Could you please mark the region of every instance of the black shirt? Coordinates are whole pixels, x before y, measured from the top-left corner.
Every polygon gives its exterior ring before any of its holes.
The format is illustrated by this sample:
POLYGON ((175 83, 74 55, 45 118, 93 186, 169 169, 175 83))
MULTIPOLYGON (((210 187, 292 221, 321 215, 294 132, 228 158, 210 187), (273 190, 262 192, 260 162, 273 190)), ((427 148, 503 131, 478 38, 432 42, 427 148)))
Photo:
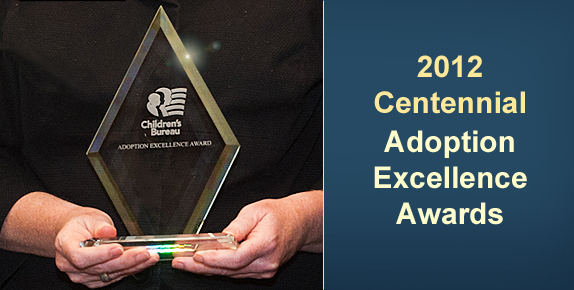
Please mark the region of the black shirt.
MULTIPOLYGON (((232 220, 243 206, 264 198, 276 198, 313 188, 322 175, 322 23, 321 1, 128 1, 9 1, 0 3, 0 24, 3 28, 0 43, 0 182, 1 189, 0 222, 4 219, 14 202, 20 197, 32 191, 45 191, 77 204, 101 209, 112 217, 120 235, 128 234, 85 154, 92 139, 159 6, 163 6, 184 42, 202 48, 203 57, 196 64, 242 147, 203 227, 202 232, 219 232, 232 220), (218 42, 219 49, 204 49, 218 42)), ((150 288, 163 289, 220 289, 237 288, 318 289, 322 284, 322 254, 297 253, 271 280, 239 280, 222 277, 206 277, 172 269, 170 264, 157 264, 140 282, 130 276, 109 287, 120 289, 150 288)), ((66 274, 59 272, 52 259, 0 250, 0 284, 3 289, 31 289, 40 286, 45 289, 84 288, 69 281, 66 274)))

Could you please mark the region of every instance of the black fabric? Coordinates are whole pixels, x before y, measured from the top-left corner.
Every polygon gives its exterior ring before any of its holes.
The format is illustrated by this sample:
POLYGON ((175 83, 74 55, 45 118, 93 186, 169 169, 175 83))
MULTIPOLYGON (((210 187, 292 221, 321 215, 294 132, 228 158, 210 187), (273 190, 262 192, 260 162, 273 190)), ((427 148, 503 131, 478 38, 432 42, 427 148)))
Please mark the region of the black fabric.
MULTIPOLYGON (((242 147, 203 227, 203 232, 219 232, 234 218, 243 206, 264 198, 275 198, 314 188, 322 173, 322 14, 320 1, 129 1, 0 1, 2 33, 0 40, 0 195, 0 222, 4 219, 14 202, 28 192, 42 190, 80 205, 99 208, 111 215, 120 235, 127 235, 126 230, 85 155, 87 149, 159 5, 163 5, 183 41, 202 55, 196 64, 242 147), (221 44, 220 50, 209 46, 217 41, 221 44)), ((141 282, 129 277, 109 287, 113 289, 319 289, 322 285, 322 254, 297 253, 272 280, 238 280, 221 277, 206 277, 171 269, 170 265, 161 263, 149 270, 149 280, 141 282)), ((0 289, 84 289, 81 285, 74 284, 55 267, 54 260, 30 255, 0 251, 0 289)))

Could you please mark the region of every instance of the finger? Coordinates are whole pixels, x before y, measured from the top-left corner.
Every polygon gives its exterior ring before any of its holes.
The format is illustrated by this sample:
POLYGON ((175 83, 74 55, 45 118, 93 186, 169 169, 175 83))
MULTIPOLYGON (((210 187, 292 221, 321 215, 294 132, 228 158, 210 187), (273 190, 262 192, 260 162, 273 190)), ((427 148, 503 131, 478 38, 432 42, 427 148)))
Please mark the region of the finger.
POLYGON ((82 269, 109 261, 119 257, 124 253, 123 247, 118 244, 103 245, 96 247, 79 248, 81 247, 72 243, 64 245, 61 253, 66 260, 75 268, 82 269))
MULTIPOLYGON (((78 273, 67 273, 71 281, 77 284, 83 284, 85 285, 89 283, 102 282, 103 282, 99 276, 100 275, 93 275, 80 272, 78 273)), ((108 282, 121 279, 119 276, 114 278, 110 275, 107 276, 110 278, 110 281, 103 283, 108 283, 108 282)))
POLYGON ((195 273, 209 276, 214 275, 226 275, 235 274, 235 270, 224 269, 226 268, 211 267, 201 263, 196 262, 193 258, 189 257, 183 257, 172 260, 172 267, 177 269, 195 273))
POLYGON ((142 263, 138 264, 133 267, 125 269, 121 271, 115 272, 112 273, 112 278, 117 276, 122 277, 130 276, 138 273, 156 264, 159 260, 159 255, 156 253, 150 255, 150 258, 142 263))
POLYGON ((98 276, 98 280, 97 281, 93 281, 81 283, 82 284, 83 284, 89 288, 93 289, 98 288, 104 287, 117 282, 126 277, 118 277, 107 282, 103 282, 98 276))
POLYGON ((230 275, 229 277, 236 279, 243 279, 247 278, 260 279, 269 279, 274 277, 276 273, 276 271, 269 271, 271 272, 255 273, 240 274, 234 275, 230 275))
POLYGON ((237 269, 233 269, 217 267, 213 267, 197 262, 190 257, 187 257, 172 261, 172 267, 178 269, 209 276, 214 275, 228 276, 234 278, 248 278, 265 279, 272 278, 276 273, 278 269, 277 264, 271 264, 261 260, 257 260, 245 267, 237 269))
POLYGON ((91 272, 69 272, 67 273, 70 278, 73 282, 83 284, 96 282, 101 281, 100 274, 105 272, 112 281, 116 281, 120 280, 125 277, 131 275, 138 273, 145 269, 154 265, 159 261, 159 256, 156 254, 152 254, 149 259, 143 262, 132 267, 124 269, 117 271, 109 271, 103 270, 100 272, 95 273, 91 272))
POLYGON ((96 281, 100 279, 99 276, 102 273, 106 273, 110 279, 115 280, 138 273, 156 264, 159 260, 159 256, 156 254, 152 254, 149 258, 141 263, 137 264, 132 267, 127 268, 120 270, 111 272, 105 271, 99 272, 96 274, 89 275, 92 277, 91 281, 96 281))
MULTIPOLYGON (((118 281, 122 279, 124 277, 119 276, 115 276, 109 275, 108 276, 110 280, 107 282, 103 282, 100 277, 99 275, 93 275, 85 273, 80 272, 78 273, 67 273, 71 281, 77 284, 85 284, 83 285, 92 284, 96 284, 100 283, 108 284, 113 282, 114 281, 118 281)), ((98 286, 101 287, 103 286, 98 286)))
POLYGON ((98 275, 101 273, 110 273, 117 272, 132 268, 145 263, 149 261, 152 257, 147 249, 143 248, 138 248, 126 250, 120 257, 107 261, 103 263, 82 269, 82 273, 83 272, 90 274, 98 275))
POLYGON ((218 250, 202 251, 195 254, 193 258, 196 262, 202 263, 212 267, 216 267, 238 269, 248 265, 257 259, 267 254, 266 244, 262 238, 257 235, 250 235, 250 238, 241 243, 236 250, 218 250))

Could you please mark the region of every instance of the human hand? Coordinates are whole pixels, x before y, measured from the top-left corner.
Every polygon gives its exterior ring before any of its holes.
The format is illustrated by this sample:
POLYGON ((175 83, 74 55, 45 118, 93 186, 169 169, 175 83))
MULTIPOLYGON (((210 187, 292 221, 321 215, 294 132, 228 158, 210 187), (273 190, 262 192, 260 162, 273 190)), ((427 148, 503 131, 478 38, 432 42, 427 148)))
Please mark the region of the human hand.
POLYGON ((138 248, 125 251, 121 245, 117 244, 102 245, 97 247, 81 248, 79 242, 96 237, 116 237, 116 230, 110 217, 103 212, 95 209, 83 208, 80 212, 76 211, 71 217, 65 217, 61 218, 63 224, 55 239, 56 259, 56 264, 59 269, 67 274, 73 282, 82 284, 90 288, 99 288, 117 282, 125 277, 139 272, 153 265, 159 261, 159 255, 151 254, 144 248, 138 248), (105 272, 110 281, 104 281, 99 276, 105 272))
POLYGON ((288 260, 299 250, 320 252, 322 248, 322 218, 323 194, 321 190, 296 194, 280 199, 268 199, 259 201, 244 207, 236 217, 223 232, 234 235, 238 241, 242 242, 237 250, 223 250, 205 251, 196 253, 194 257, 177 257, 172 262, 172 266, 175 268, 206 275, 223 275, 235 278, 272 278, 276 273, 279 267, 288 260))

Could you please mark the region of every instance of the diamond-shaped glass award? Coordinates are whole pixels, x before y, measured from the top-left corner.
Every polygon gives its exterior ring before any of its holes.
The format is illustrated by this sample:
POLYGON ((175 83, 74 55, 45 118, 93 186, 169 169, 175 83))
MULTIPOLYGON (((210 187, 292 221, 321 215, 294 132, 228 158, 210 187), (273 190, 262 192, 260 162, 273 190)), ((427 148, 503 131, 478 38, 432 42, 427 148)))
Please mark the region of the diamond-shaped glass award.
POLYGON ((131 235, 193 234, 198 233, 240 147, 237 140, 186 50, 164 10, 160 7, 123 80, 88 150, 87 155, 131 235))

